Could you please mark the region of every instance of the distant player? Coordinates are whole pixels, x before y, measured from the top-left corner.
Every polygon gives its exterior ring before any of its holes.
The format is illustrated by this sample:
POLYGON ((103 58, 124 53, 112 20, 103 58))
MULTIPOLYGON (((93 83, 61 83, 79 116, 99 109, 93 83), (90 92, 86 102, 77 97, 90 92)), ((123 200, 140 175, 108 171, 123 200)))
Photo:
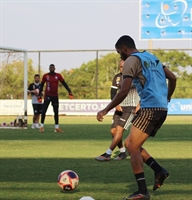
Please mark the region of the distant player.
POLYGON ((165 179, 169 176, 169 172, 160 165, 143 147, 143 145, 150 136, 154 137, 164 122, 167 116, 167 106, 176 87, 176 78, 174 74, 162 64, 158 58, 152 54, 146 51, 140 53, 136 48, 134 40, 129 36, 124 36, 120 37, 115 46, 117 51, 125 62, 123 68, 123 79, 120 91, 117 94, 113 100, 102 110, 97 115, 97 119, 102 122, 103 116, 107 114, 110 110, 121 103, 130 91, 132 82, 134 83, 140 97, 140 108, 132 122, 130 133, 125 141, 125 145, 130 155, 131 166, 137 182, 138 190, 132 194, 124 198, 124 200, 137 200, 135 199, 144 200, 149 200, 150 198, 146 184, 143 166, 145 162, 154 172, 154 183, 153 190, 157 190, 163 184, 165 179), (167 89, 166 78, 168 79, 168 87, 167 89))
POLYGON ((59 127, 59 117, 58 110, 59 106, 58 93, 58 85, 60 81, 62 84, 68 92, 70 100, 74 98, 72 93, 70 89, 64 79, 61 74, 55 72, 55 66, 54 64, 50 64, 49 69, 50 72, 43 75, 41 83, 40 93, 40 95, 45 83, 46 85, 44 97, 44 100, 41 118, 41 126, 39 130, 39 132, 44 132, 44 122, 46 114, 47 109, 51 101, 53 107, 55 124, 55 132, 63 132, 59 127))
POLYGON ((39 121, 40 115, 42 112, 42 98, 43 97, 39 96, 40 84, 40 76, 39 74, 35 74, 34 77, 34 82, 29 85, 28 90, 28 94, 31 94, 32 104, 34 113, 33 118, 33 123, 31 127, 32 129, 39 128, 40 128, 39 125, 39 121))
MULTIPOLYGON (((99 161, 109 161, 112 153, 117 145, 120 151, 119 155, 113 160, 122 160, 126 158, 127 154, 122 141, 123 131, 128 129, 129 126, 134 115, 136 107, 139 103, 139 98, 138 94, 134 85, 132 83, 132 86, 130 92, 121 104, 115 107, 115 111, 113 117, 111 128, 111 133, 113 138, 111 144, 109 148, 105 153, 100 156, 96 157, 95 159, 99 161)), ((114 100, 113 99, 118 92, 121 86, 122 77, 122 73, 124 61, 122 59, 119 63, 120 73, 116 74, 113 79, 110 94, 111 92, 111 100, 114 100)))

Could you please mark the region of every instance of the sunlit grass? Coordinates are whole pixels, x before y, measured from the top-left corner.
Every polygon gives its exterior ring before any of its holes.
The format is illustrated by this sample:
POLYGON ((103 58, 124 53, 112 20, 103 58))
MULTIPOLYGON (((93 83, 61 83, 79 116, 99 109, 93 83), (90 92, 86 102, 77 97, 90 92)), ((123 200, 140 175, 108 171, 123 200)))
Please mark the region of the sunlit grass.
MULTIPOLYGON (((70 200, 77 200, 84 196, 91 196, 96 200, 115 200, 120 199, 136 190, 136 184, 128 158, 120 162, 112 160, 109 162, 101 163, 94 160, 94 158, 102 153, 108 148, 111 141, 110 130, 111 116, 105 117, 104 122, 100 123, 96 121, 95 117, 80 117, 60 116, 61 126, 65 133, 53 133, 53 117, 46 117, 45 133, 40 133, 36 130, 29 129, 25 130, 8 130, 0 129, 0 200, 28 200, 32 199, 45 200, 59 199, 70 200), (57 182, 57 177, 60 172, 67 169, 72 169, 80 176, 80 182, 78 188, 71 192, 61 192, 57 182)), ((151 138, 145 143, 145 147, 159 163, 169 170, 171 175, 159 191, 152 192, 153 178, 153 173, 148 166, 144 166, 147 183, 152 200, 168 200, 177 199, 175 200, 191 199, 192 193, 192 171, 192 154, 192 126, 190 122, 191 117, 183 116, 168 117, 166 122, 157 134, 155 138, 151 138)), ((112 158, 118 153, 118 149, 115 149, 112 158)), ((128 133, 124 132, 124 139, 128 133)))

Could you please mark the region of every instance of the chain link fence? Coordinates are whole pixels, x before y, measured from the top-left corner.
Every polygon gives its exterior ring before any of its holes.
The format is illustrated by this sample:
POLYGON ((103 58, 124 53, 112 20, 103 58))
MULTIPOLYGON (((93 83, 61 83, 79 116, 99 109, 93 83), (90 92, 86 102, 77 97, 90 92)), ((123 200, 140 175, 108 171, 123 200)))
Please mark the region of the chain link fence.
MULTIPOLYGON (((68 71, 79 68, 80 67, 84 64, 86 64, 91 61, 95 63, 94 70, 95 68, 94 77, 94 85, 88 86, 83 86, 83 89, 85 89, 85 92, 90 90, 95 92, 94 93, 94 97, 89 97, 91 98, 98 99, 102 98, 102 96, 99 91, 105 91, 109 93, 110 87, 111 86, 100 86, 98 82, 100 74, 100 59, 104 56, 110 53, 116 53, 115 49, 95 49, 91 50, 38 50, 28 51, 28 58, 31 58, 36 69, 40 75, 49 71, 49 66, 51 63, 55 64, 57 73, 65 70, 68 71)), ((191 89, 191 85, 190 84, 187 86, 177 85, 176 91, 182 91, 186 91, 191 89)), ((192 49, 177 49, 179 52, 184 52, 190 56, 192 57, 192 49)), ((152 49, 148 49, 148 51, 153 51, 153 52, 157 51, 162 50, 166 52, 173 51, 175 51, 176 49, 152 49)), ((185 68, 188 74, 192 73, 192 64, 185 68)), ((119 60, 117 60, 116 63, 116 72, 118 72, 118 64, 119 60)), ((78 88, 81 91, 82 87, 82 86, 78 88)), ((181 96, 178 98, 183 98, 181 93, 181 96)), ((138 50, 143 51, 143 48, 138 50)), ((74 87, 76 88, 77 90, 78 85, 74 87)), ((72 90, 74 89, 72 86, 72 90)), ((108 97, 110 96, 109 94, 108 97)))

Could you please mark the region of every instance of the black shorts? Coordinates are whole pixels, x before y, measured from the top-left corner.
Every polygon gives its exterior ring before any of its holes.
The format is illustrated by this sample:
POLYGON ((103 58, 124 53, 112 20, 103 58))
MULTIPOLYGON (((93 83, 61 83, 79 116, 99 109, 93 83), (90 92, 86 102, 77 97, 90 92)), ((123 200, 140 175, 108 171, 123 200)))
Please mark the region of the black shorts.
POLYGON ((114 113, 112 122, 111 127, 112 128, 117 128, 115 127, 119 126, 123 127, 126 131, 131 123, 132 118, 133 120, 134 115, 133 113, 136 107, 130 106, 127 107, 122 107, 123 111, 124 112, 117 111, 117 109, 114 113))
POLYGON ((165 108, 141 108, 136 114, 132 121, 132 124, 143 132, 148 134, 149 136, 154 137, 156 134, 158 129, 161 127, 165 120, 167 116, 167 109, 165 108))
POLYGON ((52 105, 53 106, 59 106, 58 96, 45 96, 44 100, 44 104, 49 104, 51 101, 52 105))
POLYGON ((38 115, 42 113, 42 104, 32 104, 34 113, 34 115, 38 115))

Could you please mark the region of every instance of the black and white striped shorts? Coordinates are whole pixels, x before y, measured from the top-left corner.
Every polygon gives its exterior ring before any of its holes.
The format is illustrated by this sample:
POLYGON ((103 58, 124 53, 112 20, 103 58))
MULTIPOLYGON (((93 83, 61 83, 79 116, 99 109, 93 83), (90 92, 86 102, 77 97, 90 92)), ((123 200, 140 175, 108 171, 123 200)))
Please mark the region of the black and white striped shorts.
POLYGON ((157 130, 161 127, 165 120, 167 116, 167 109, 165 108, 140 108, 138 112, 136 114, 132 121, 132 124, 143 132, 146 133, 152 137, 154 137, 157 132, 157 130))
POLYGON ((115 127, 120 126, 122 127, 126 130, 128 130, 128 129, 131 124, 131 122, 134 116, 133 112, 134 112, 136 107, 132 106, 125 106, 127 107, 122 107, 123 111, 124 112, 116 111, 115 112, 113 116, 112 125, 111 123, 111 128, 117 128, 115 127))

